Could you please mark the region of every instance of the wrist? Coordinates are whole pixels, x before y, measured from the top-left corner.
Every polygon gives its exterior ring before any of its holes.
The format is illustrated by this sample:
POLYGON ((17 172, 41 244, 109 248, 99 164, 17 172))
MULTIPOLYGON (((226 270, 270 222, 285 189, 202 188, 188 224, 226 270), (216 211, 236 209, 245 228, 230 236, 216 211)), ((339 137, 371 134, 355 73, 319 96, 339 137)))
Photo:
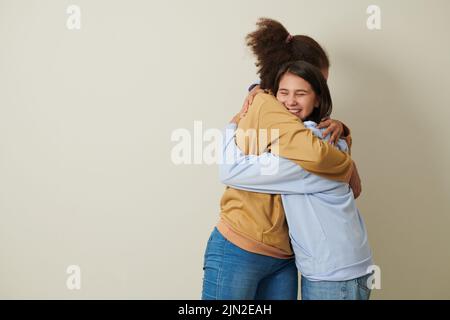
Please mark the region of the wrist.
POLYGON ((350 184, 351 181, 354 174, 355 167, 355 163, 352 159, 351 161, 351 166, 345 178, 345 181, 350 184))
POLYGON ((343 129, 341 137, 342 135, 342 137, 346 137, 350 136, 351 133, 350 130, 343 122, 339 121, 342 126, 343 129))

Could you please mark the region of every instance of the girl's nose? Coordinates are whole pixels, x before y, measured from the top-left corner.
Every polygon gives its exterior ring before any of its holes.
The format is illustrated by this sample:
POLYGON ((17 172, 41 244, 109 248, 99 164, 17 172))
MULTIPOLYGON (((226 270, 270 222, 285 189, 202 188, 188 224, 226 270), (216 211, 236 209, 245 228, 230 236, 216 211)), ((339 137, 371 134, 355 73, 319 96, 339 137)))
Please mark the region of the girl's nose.
POLYGON ((287 106, 290 107, 295 107, 297 105, 296 100, 291 97, 289 98, 288 98, 287 102, 287 106))

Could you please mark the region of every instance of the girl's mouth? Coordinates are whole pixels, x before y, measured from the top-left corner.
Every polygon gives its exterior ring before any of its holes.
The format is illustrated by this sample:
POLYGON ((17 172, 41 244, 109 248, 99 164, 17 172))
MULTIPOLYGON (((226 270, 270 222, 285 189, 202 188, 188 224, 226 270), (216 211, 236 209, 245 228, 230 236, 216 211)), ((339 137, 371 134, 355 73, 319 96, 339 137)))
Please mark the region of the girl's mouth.
POLYGON ((297 114, 298 114, 303 110, 299 109, 293 109, 288 111, 292 112, 290 113, 297 114))

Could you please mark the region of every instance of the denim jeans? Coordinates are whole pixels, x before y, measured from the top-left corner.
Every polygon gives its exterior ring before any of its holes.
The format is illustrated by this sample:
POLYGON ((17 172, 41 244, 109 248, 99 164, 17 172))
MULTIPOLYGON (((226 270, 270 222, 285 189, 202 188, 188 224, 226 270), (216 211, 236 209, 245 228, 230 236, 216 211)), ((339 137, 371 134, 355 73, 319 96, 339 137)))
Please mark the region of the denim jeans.
POLYGON ((203 279, 202 300, 269 300, 296 300, 298 292, 298 273, 295 263, 295 259, 279 259, 263 255, 252 253, 242 249, 225 239, 219 231, 215 228, 209 238, 204 258, 204 275, 203 279))
POLYGON ((302 300, 369 300, 371 291, 367 285, 367 279, 372 275, 370 274, 358 278, 346 281, 311 281, 302 276, 301 279, 301 286, 302 300))

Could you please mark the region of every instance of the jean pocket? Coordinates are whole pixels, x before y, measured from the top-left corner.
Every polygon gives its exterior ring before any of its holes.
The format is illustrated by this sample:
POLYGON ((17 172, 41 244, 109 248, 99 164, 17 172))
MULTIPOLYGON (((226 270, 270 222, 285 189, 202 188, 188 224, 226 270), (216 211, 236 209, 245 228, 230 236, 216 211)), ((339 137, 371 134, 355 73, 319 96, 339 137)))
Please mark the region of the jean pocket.
POLYGON ((211 234, 208 240, 205 251, 204 256, 204 264, 203 269, 207 266, 208 261, 213 261, 222 259, 225 243, 226 245, 226 240, 216 228, 211 234))
POLYGON ((369 293, 370 295, 371 289, 371 285, 368 285, 368 281, 372 274, 367 274, 369 275, 366 275, 357 279, 357 281, 358 287, 367 293, 369 293))

